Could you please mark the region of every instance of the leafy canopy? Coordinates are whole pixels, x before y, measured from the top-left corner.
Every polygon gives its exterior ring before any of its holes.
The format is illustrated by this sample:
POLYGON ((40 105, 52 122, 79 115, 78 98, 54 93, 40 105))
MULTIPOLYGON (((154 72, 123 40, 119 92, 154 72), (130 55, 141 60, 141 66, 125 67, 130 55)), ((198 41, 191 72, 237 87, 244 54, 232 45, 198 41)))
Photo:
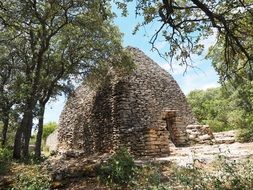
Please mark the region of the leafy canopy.
POLYGON ((121 36, 117 28, 111 24, 112 14, 108 9, 102 9, 102 6, 106 7, 107 5, 98 1, 36 1, 20 1, 12 0, 10 1, 2 1, 0 9, 0 22, 1 26, 0 31, 3 47, 6 51, 5 58, 20 71, 15 75, 19 82, 19 95, 26 96, 29 91, 31 96, 46 96, 48 91, 54 89, 63 89, 67 86, 70 87, 74 79, 79 79, 86 76, 106 61, 108 65, 114 66, 118 64, 122 56, 120 56, 123 51, 121 45, 121 36), (108 58, 113 56, 114 62, 112 60, 108 58))
POLYGON ((236 89, 231 85, 227 84, 225 87, 221 87, 213 88, 205 90, 195 90, 189 93, 187 97, 188 101, 192 108, 194 114, 200 123, 205 124, 209 124, 213 131, 221 131, 235 129, 252 129, 253 119, 252 111, 253 101, 250 95, 249 98, 244 98, 244 96, 248 96, 251 92, 252 95, 252 86, 244 86, 247 90, 248 94, 243 95, 246 90, 244 89, 236 89))
MULTIPOLYGON (((108 1, 95 0, 91 1, 69 0, 60 1, 56 0, 2 0, 0 3, 0 63, 1 79, 4 78, 6 82, 0 85, 0 102, 1 106, 6 104, 13 99, 16 99, 12 108, 18 111, 21 120, 15 136, 14 155, 16 158, 20 158, 20 153, 27 157, 33 122, 33 118, 38 115, 38 108, 43 108, 49 100, 62 93, 68 93, 73 89, 74 85, 92 74, 97 78, 102 79, 113 67, 117 74, 130 70, 130 59, 121 44, 121 35, 117 27, 114 26, 112 21, 113 17, 108 1), (8 76, 2 75, 2 72, 8 71, 8 76), (21 142, 26 142, 20 148, 21 142)), ((43 114, 38 117, 43 117, 43 114)))
MULTIPOLYGON (((253 61, 252 41, 253 37, 252 29, 253 17, 253 0, 233 0, 229 1, 225 0, 179 0, 136 0, 136 14, 144 17, 144 21, 138 24, 136 31, 141 26, 149 25, 155 23, 160 23, 154 26, 158 26, 150 41, 153 48, 159 51, 155 46, 156 42, 162 38, 168 43, 168 48, 164 56, 172 60, 174 57, 182 62, 180 64, 188 66, 190 58, 192 54, 201 54, 204 47, 203 40, 212 35, 216 36, 217 43, 214 47, 215 52, 218 47, 220 47, 220 54, 223 58, 219 63, 225 68, 221 74, 224 76, 239 72, 243 68, 248 68, 252 74, 252 69, 251 65, 253 61)), ((120 8, 126 9, 126 4, 134 0, 122 0, 118 2, 120 8)))
POLYGON ((55 122, 48 122, 50 123, 46 123, 43 127, 43 133, 42 137, 44 141, 45 141, 48 136, 55 131, 57 127, 57 123, 55 122))

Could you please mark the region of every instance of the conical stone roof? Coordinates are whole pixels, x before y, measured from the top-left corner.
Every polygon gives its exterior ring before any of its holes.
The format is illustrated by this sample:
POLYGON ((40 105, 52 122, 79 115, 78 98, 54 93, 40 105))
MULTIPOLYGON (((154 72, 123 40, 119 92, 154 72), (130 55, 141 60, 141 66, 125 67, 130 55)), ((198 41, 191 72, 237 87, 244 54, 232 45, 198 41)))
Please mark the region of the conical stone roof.
POLYGON ((188 125, 196 122, 188 105, 185 96, 179 86, 172 76, 137 48, 127 48, 131 52, 136 67, 132 73, 120 79, 112 78, 105 83, 97 90, 92 89, 84 83, 78 87, 68 100, 61 115, 58 135, 59 141, 58 147, 59 151, 67 151, 71 150, 80 151, 87 155, 108 152, 115 150, 121 146, 127 147, 136 157, 149 156, 165 156, 169 154, 168 130, 166 130, 167 124, 163 114, 172 109, 176 114, 176 122, 180 121, 180 127, 184 128, 188 125))

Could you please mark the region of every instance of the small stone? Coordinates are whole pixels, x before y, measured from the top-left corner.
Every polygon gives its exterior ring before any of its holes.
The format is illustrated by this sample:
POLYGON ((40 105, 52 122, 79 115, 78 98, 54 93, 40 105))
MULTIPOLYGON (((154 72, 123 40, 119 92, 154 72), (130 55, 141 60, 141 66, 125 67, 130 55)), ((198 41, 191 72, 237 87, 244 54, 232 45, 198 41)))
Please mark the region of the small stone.
POLYGON ((208 134, 204 134, 206 135, 199 136, 199 139, 203 141, 207 140, 211 140, 212 139, 208 134))

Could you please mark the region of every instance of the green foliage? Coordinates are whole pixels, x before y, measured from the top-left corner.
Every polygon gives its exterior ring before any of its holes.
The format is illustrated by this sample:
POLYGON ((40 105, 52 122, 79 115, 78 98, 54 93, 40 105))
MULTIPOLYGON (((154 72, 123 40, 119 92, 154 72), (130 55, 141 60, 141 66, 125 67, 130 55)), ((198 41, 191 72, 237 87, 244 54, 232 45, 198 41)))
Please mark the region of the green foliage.
POLYGON ((100 180, 110 185, 117 184, 115 185, 127 186, 128 183, 132 180, 135 173, 135 169, 136 167, 133 158, 125 148, 121 148, 109 159, 108 159, 106 163, 102 164, 102 165, 98 171, 100 180))
MULTIPOLYGON (((7 142, 5 144, 6 147, 12 146, 14 142, 15 132, 16 127, 15 124, 10 124, 8 128, 7 134, 6 134, 7 136, 7 140, 6 138, 7 142)), ((0 121, 0 131, 2 134, 3 130, 3 126, 0 121)))
POLYGON ((39 158, 34 154, 30 154, 29 157, 25 158, 26 159, 21 160, 24 164, 33 166, 34 165, 38 165, 43 164, 43 163, 47 158, 47 157, 43 155, 39 158))
MULTIPOLYGON (((161 164, 146 164, 139 166, 135 168, 135 172, 132 178, 128 183, 127 189, 138 190, 163 190, 176 189, 180 187, 180 189, 193 190, 247 190, 253 188, 253 162, 249 160, 232 161, 223 156, 219 156, 217 160, 212 164, 209 165, 208 168, 203 168, 202 165, 198 165, 199 162, 196 159, 193 164, 186 167, 182 167, 170 164, 165 166, 161 164), (169 172, 169 175, 167 177, 163 176, 163 171, 169 172)), ((117 188, 125 188, 124 184, 119 183, 117 188)))
POLYGON ((179 182, 185 189, 200 190, 248 190, 253 188, 253 162, 249 160, 243 161, 232 161, 220 156, 216 163, 211 171, 206 171, 205 169, 198 167, 194 164, 186 168, 179 168, 181 167, 174 168, 174 183, 179 182))
POLYGON ((0 174, 4 174, 8 171, 10 164, 11 159, 12 161, 12 151, 6 148, 1 148, 0 146, 0 174))
POLYGON ((190 92, 188 96, 187 97, 190 104, 192 108, 194 114, 200 123, 210 125, 211 129, 214 131, 222 131, 228 129, 232 129, 234 125, 230 126, 227 121, 228 119, 228 114, 230 109, 228 99, 224 97, 222 93, 220 88, 212 88, 214 89, 209 89, 205 91, 203 90, 197 90, 190 92))
POLYGON ((11 160, 12 156, 12 153, 10 149, 6 148, 0 148, 0 161, 7 161, 11 160))
POLYGON ((206 90, 197 90, 190 92, 187 97, 188 101, 191 105, 194 114, 200 123, 204 124, 208 124, 214 132, 235 129, 241 129, 239 133, 238 138, 241 142, 246 142, 253 141, 253 98, 253 88, 249 83, 245 83, 235 87, 230 84, 232 83, 227 83, 225 86, 206 90))
POLYGON ((33 166, 26 169, 24 169, 17 174, 16 177, 15 181, 11 190, 49 190, 50 188, 50 179, 48 175, 45 171, 42 172, 40 168, 37 166, 33 166))
MULTIPOLYGON (((222 37, 219 40, 213 47, 209 48, 209 52, 208 53, 207 58, 211 59, 214 68, 220 77, 220 82, 224 83, 225 82, 231 82, 235 85, 238 85, 238 82, 244 85, 243 83, 247 83, 252 82, 253 76, 253 71, 251 66, 252 62, 252 58, 251 56, 251 60, 246 61, 247 59, 242 51, 241 53, 239 49, 234 49, 226 48, 226 46, 224 46, 224 43, 228 43, 229 40, 222 37), (228 63, 228 59, 232 59, 232 61, 228 63), (226 54, 230 53, 230 55, 225 56, 227 55, 226 54), (224 64, 224 62, 227 62, 227 64, 224 64)), ((244 46, 247 47, 249 55, 253 56, 252 55, 252 49, 251 45, 253 41, 253 34, 252 30, 246 27, 247 28, 240 28, 244 24, 247 24, 248 22, 252 17, 252 15, 245 15, 243 19, 241 20, 243 24, 238 25, 239 29, 240 30, 244 30, 245 40, 244 46)), ((232 43, 231 46, 235 46, 232 43)))
POLYGON ((250 71, 252 79, 252 69, 251 65, 253 60, 252 49, 253 33, 251 29, 252 23, 252 0, 244 1, 226 1, 228 0, 210 1, 190 0, 172 1, 136 0, 119 0, 117 1, 126 3, 133 2, 136 7, 135 14, 139 16, 143 17, 143 21, 136 26, 135 32, 139 30, 140 26, 150 25, 156 29, 150 30, 153 35, 149 41, 152 45, 152 47, 169 60, 173 60, 173 57, 180 60, 180 65, 189 66, 190 58, 194 53, 198 55, 203 52, 205 39, 215 34, 217 42, 213 50, 220 61, 217 63, 223 66, 222 67, 221 77, 225 77, 241 72, 241 68, 250 71), (166 41, 167 45, 164 51, 156 49, 156 43, 163 39, 166 41))
POLYGON ((208 124, 211 128, 213 132, 220 132, 233 129, 232 127, 228 126, 223 122, 225 121, 220 121, 215 118, 212 120, 213 119, 207 120, 206 120, 202 123, 208 124))
POLYGON ((238 135, 238 137, 237 137, 240 142, 253 142, 253 127, 250 128, 242 129, 238 135))
POLYGON ((50 122, 46 124, 43 126, 43 133, 42 137, 44 141, 45 141, 48 136, 55 131, 57 127, 57 123, 55 122, 50 122))
POLYGON ((0 148, 0 175, 8 176, 3 181, 7 180, 8 182, 10 179, 10 183, 4 184, 9 186, 3 186, 4 183, 0 184, 0 190, 2 186, 6 188, 4 189, 15 190, 45 190, 50 189, 50 178, 46 170, 42 169, 42 167, 37 164, 42 164, 43 159, 39 160, 32 156, 24 162, 26 164, 23 164, 16 162, 12 159, 12 150, 5 148, 0 148))
POLYGON ((123 189, 128 188, 126 189, 141 190, 167 190, 166 186, 161 181, 162 174, 159 165, 147 164, 140 166, 136 166, 133 159, 126 149, 123 148, 118 151, 105 163, 99 168, 98 172, 99 178, 102 182, 112 186, 117 189, 123 189))
POLYGON ((205 90, 197 90, 190 92, 187 98, 192 108, 194 114, 200 123, 209 125, 213 131, 217 132, 222 131, 234 129, 239 129, 251 126, 249 121, 250 115, 245 108, 242 103, 242 97, 239 95, 237 90, 233 90, 231 86, 227 85, 226 87, 221 87, 208 89, 204 91, 205 90))
POLYGON ((166 190, 168 189, 167 185, 162 182, 162 177, 161 168, 159 164, 146 164, 144 165, 143 165, 137 169, 136 168, 136 172, 135 176, 131 182, 131 185, 132 189, 137 190, 166 190))
POLYGON ((125 71, 131 69, 130 62, 126 62, 128 56, 121 44, 121 34, 118 29, 113 23, 113 19, 114 15, 110 9, 109 1, 81 1, 77 0, 69 1, 48 1, 44 0, 38 1, 22 1, 14 0, 10 1, 1 1, 0 14, 0 34, 1 38, 0 57, 0 70, 3 71, 0 77, 0 122, 10 115, 2 116, 2 113, 10 113, 14 108, 18 115, 23 117, 20 122, 23 126, 18 130, 25 135, 16 135, 14 147, 14 156, 17 158, 28 156, 27 148, 29 144, 29 139, 23 139, 31 137, 32 125, 32 121, 34 117, 43 117, 43 115, 38 115, 38 104, 46 105, 47 102, 63 93, 69 94, 73 89, 75 84, 86 79, 89 75, 93 75, 99 78, 103 78, 99 75, 106 75, 113 67, 116 71, 121 70, 125 71), (23 146, 19 147, 20 142, 25 142, 23 146))

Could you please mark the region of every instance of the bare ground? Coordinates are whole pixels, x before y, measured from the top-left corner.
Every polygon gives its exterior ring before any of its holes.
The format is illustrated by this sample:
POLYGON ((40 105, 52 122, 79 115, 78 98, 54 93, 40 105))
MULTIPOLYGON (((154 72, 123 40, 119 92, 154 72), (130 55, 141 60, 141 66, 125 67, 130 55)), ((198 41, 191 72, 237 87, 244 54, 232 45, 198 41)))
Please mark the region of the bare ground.
POLYGON ((202 145, 196 145, 188 147, 176 147, 172 145, 171 146, 171 154, 169 157, 161 158, 156 159, 156 160, 161 161, 171 161, 181 166, 186 166, 193 163, 194 160, 197 160, 202 163, 207 164, 208 164, 214 161, 220 155, 225 156, 229 159, 234 160, 248 158, 253 158, 253 142, 249 143, 242 143, 236 142, 235 138, 236 134, 236 131, 226 131, 228 132, 214 133, 215 139, 214 144, 212 145, 200 144, 202 145))

